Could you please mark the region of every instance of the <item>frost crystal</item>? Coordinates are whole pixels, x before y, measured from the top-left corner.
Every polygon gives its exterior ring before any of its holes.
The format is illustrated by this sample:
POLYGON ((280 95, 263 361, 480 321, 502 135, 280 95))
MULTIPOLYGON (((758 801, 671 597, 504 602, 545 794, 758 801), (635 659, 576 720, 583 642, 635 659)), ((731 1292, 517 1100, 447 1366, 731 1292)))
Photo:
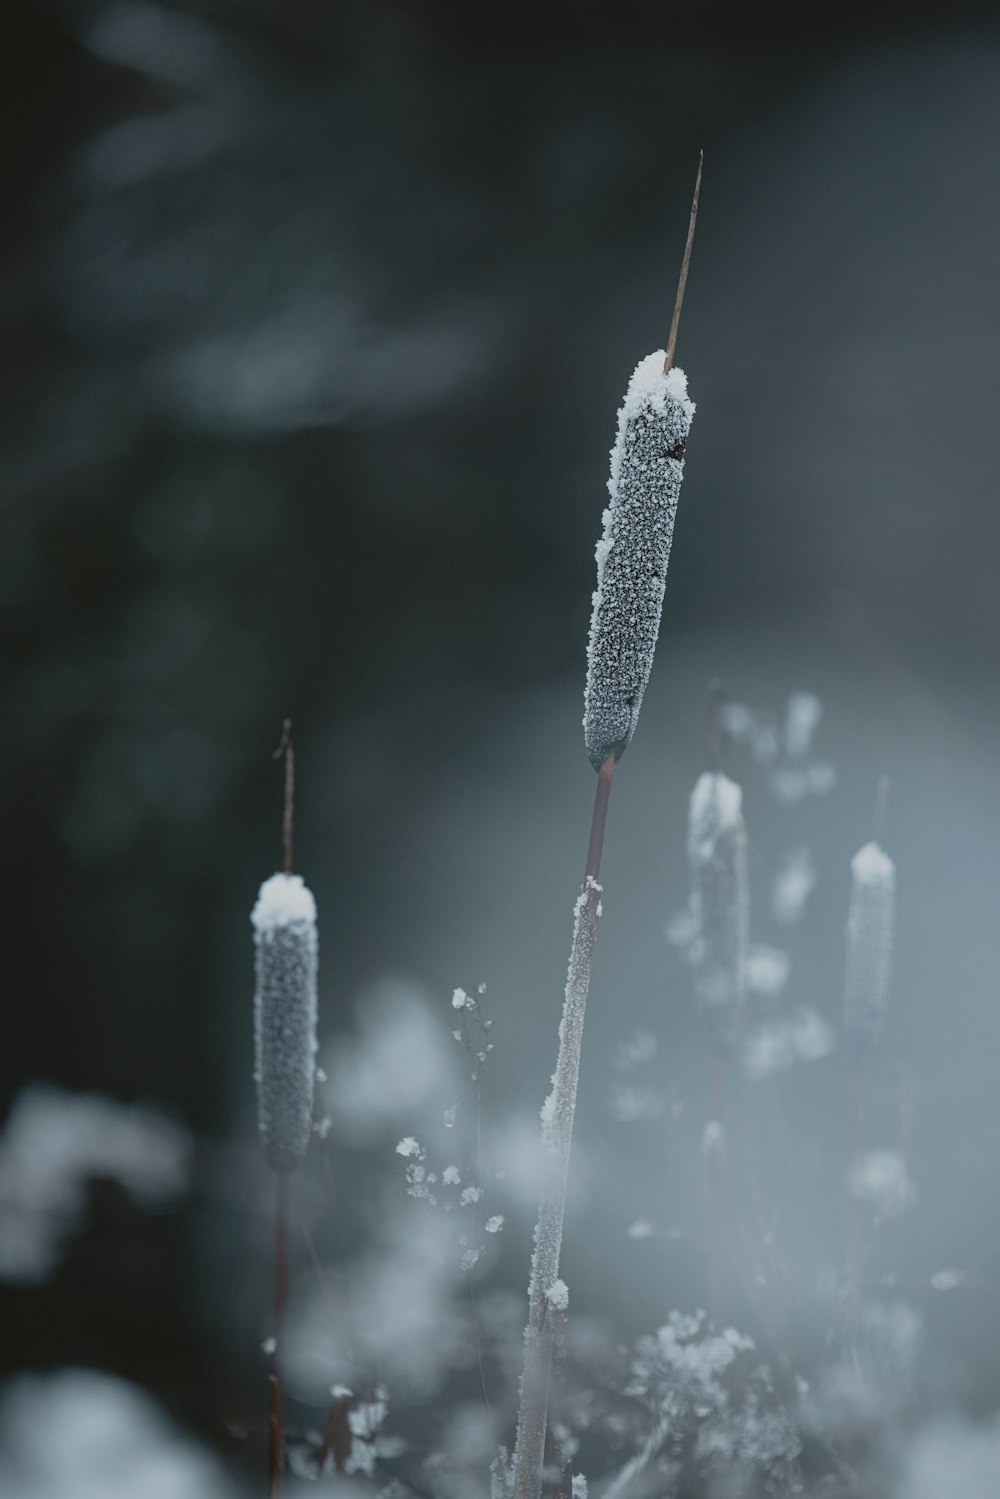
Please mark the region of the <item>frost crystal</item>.
POLYGON ((618 419, 617 439, 611 454, 610 503, 603 515, 604 529, 596 550, 597 576, 590 629, 584 721, 585 740, 591 762, 597 770, 613 751, 620 760, 634 732, 657 641, 675 515, 683 471, 684 448, 695 408, 687 396, 686 376, 679 368, 663 374, 663 350, 643 358, 633 373, 618 419))
POLYGON ((893 946, 895 892, 895 865, 876 843, 870 841, 852 859, 852 885, 847 930, 847 955, 845 989, 845 1026, 870 1044, 879 1040, 887 1005, 893 946))
POLYGON ((730 1047, 737 1041, 742 1023, 746 984, 746 960, 749 918, 746 839, 741 806, 742 795, 739 786, 720 774, 705 773, 699 777, 690 799, 687 838, 691 890, 689 902, 698 928, 692 952, 695 968, 695 993, 710 1039, 716 1046, 730 1047))
POLYGON ((563 1280, 558 1279, 546 1290, 546 1300, 551 1308, 558 1311, 568 1311, 569 1295, 568 1287, 563 1280))
POLYGON ((293 1171, 306 1152, 312 1124, 316 1043, 318 946, 315 900, 299 875, 276 874, 263 883, 251 915, 256 954, 255 1028, 258 1123, 265 1155, 273 1170, 283 1174, 293 1171))

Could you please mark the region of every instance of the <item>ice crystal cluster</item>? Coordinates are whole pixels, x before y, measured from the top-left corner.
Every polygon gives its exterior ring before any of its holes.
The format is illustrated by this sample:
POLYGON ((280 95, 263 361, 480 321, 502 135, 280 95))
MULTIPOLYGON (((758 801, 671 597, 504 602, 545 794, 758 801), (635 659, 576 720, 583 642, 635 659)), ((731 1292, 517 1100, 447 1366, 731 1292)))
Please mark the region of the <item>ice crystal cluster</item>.
POLYGON ((724 776, 706 772, 698 780, 690 798, 688 821, 688 858, 691 887, 691 907, 696 933, 694 948, 696 998, 709 1036, 714 1045, 731 1046, 738 1040, 741 1030, 746 983, 746 959, 749 917, 746 840, 740 787, 724 776))
POLYGON ((610 503, 603 515, 604 529, 596 550, 597 578, 590 629, 584 722, 586 749, 596 770, 613 751, 620 760, 635 729, 657 642, 669 555, 682 476, 684 448, 695 409, 687 394, 686 376, 679 368, 663 373, 663 350, 643 358, 633 373, 618 417, 617 439, 611 453, 610 503))
POLYGON ((802 1444, 765 1367, 743 1358, 754 1353, 753 1341, 729 1327, 717 1334, 706 1330, 704 1312, 689 1315, 674 1311, 656 1334, 638 1339, 624 1396, 638 1406, 637 1434, 641 1433, 638 1451, 617 1473, 604 1492, 605 1499, 631 1499, 635 1496, 667 1493, 784 1494, 800 1492, 796 1461, 802 1444))
POLYGON ((251 915, 256 955, 255 1026, 258 1121, 264 1153, 273 1170, 283 1175, 293 1171, 305 1154, 312 1128, 316 1041, 318 945, 315 898, 298 875, 278 873, 263 883, 251 915))
POLYGON ((851 864, 852 882, 847 929, 847 951, 845 993, 845 1024, 849 1031, 868 1043, 877 1042, 881 1034, 887 1004, 892 960, 895 896, 895 864, 876 842, 868 842, 854 857, 851 864))

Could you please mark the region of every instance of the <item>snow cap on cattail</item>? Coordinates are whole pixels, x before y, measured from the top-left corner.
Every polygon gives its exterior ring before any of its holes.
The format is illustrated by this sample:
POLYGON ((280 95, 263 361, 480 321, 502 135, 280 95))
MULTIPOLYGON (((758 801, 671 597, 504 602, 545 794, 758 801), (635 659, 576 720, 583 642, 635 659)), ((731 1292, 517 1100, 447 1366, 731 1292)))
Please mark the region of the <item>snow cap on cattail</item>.
POLYGON ((870 841, 857 852, 851 862, 852 884, 846 933, 845 1026, 861 1040, 869 1044, 877 1042, 881 1034, 887 1005, 892 961, 895 907, 895 864, 875 841, 870 841))
POLYGON ((315 899, 299 875, 276 873, 262 884, 251 915, 256 955, 255 1039, 258 1122, 263 1149, 271 1168, 282 1175, 293 1171, 305 1154, 312 1126, 316 1040, 318 943, 315 899))
POLYGON ((611 453, 610 503, 603 516, 604 530, 596 549, 597 575, 590 630, 584 720, 585 742, 592 765, 598 770, 612 752, 620 759, 634 732, 651 667, 659 628, 675 515, 683 471, 683 454, 695 407, 688 397, 685 372, 674 367, 664 371, 665 357, 662 349, 642 360, 634 371, 618 416, 617 439, 611 453))
POLYGON ((699 778, 690 797, 687 836, 691 907, 696 929, 693 951, 696 998, 712 1044, 728 1049, 738 1041, 743 1021, 749 917, 746 832, 742 812, 742 788, 720 773, 704 772, 699 778))

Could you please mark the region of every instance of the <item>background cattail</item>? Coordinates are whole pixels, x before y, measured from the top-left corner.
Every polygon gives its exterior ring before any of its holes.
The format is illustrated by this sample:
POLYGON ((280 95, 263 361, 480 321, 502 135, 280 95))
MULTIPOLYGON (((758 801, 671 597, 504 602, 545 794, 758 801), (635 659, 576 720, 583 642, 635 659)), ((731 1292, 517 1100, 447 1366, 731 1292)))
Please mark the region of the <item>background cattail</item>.
POLYGON ((696 998, 712 1045, 729 1049, 739 1040, 743 1021, 749 917, 746 835, 742 812, 742 788, 720 773, 704 772, 699 778, 690 797, 687 836, 691 905, 696 931, 693 950, 696 998))
POLYGON ((258 1121, 264 1153, 273 1170, 283 1175, 293 1171, 305 1154, 312 1126, 316 1040, 318 943, 315 899, 299 875, 276 873, 263 883, 251 915, 256 953, 255 1026, 258 1121))
POLYGON ((595 770, 613 753, 620 760, 635 730, 657 640, 673 529, 683 470, 683 454, 695 407, 688 398, 685 372, 675 367, 665 372, 663 350, 645 357, 635 369, 618 415, 617 439, 611 453, 610 504, 604 513, 604 532, 596 548, 597 578, 590 629, 584 722, 586 747, 595 770))
POLYGON ((892 961, 895 905, 895 864, 876 842, 871 840, 857 852, 851 862, 852 882, 849 912, 846 931, 846 963, 844 1017, 846 1029, 867 1044, 875 1044, 881 1035, 887 1003, 892 961))

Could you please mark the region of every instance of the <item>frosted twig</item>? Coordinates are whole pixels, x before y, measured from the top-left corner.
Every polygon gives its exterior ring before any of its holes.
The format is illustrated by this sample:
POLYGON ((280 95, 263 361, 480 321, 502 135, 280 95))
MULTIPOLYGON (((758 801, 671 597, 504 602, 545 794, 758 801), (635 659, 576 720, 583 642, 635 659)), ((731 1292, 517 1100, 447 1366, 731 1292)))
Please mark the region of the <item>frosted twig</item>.
POLYGON ((271 1499, 280 1499, 283 1487, 285 1463, 285 1395, 283 1375, 284 1341, 288 1285, 288 1175, 278 1174, 275 1181, 275 1237, 273 1326, 271 1342, 269 1383, 270 1397, 268 1457, 269 1463, 269 1490, 271 1499))
POLYGON ((598 879, 608 801, 616 758, 611 752, 599 771, 584 884, 574 908, 574 927, 553 1088, 542 1110, 542 1178, 529 1289, 529 1316, 525 1334, 525 1351, 514 1465, 514 1499, 539 1499, 545 1443, 552 1353, 552 1324, 548 1294, 559 1278, 559 1266, 582 1037, 597 923, 601 912, 601 888, 598 879))
MULTIPOLYGON (((892 962, 895 909, 895 864, 879 845, 887 813, 888 779, 884 776, 879 780, 874 820, 874 839, 860 849, 851 862, 852 882, 846 935, 845 1026, 858 1043, 856 1061, 854 1143, 851 1166, 852 1184, 863 1156, 869 1052, 881 1036, 887 1004, 892 962)), ((852 1199, 847 1256, 848 1311, 854 1317, 859 1309, 864 1225, 862 1197, 855 1192, 852 1199)))

